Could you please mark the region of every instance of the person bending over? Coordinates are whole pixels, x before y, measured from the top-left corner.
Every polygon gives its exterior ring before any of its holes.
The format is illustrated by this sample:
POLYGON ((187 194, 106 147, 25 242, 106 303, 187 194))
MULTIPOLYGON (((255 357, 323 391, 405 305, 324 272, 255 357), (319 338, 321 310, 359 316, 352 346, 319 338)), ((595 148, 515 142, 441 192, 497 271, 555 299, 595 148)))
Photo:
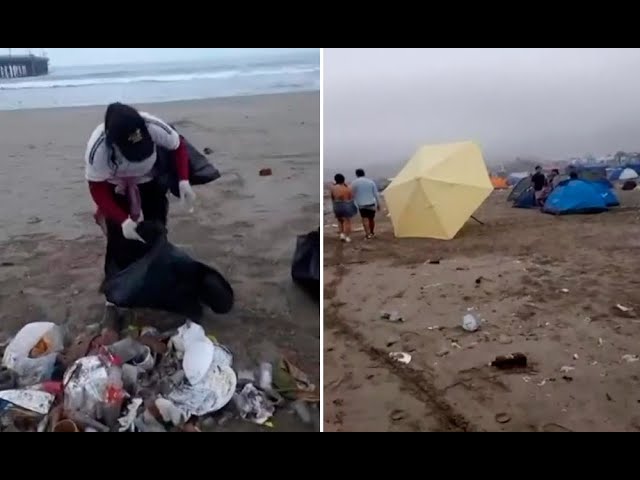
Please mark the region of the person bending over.
MULTIPOLYGON (((124 269, 147 253, 149 248, 136 230, 139 222, 146 220, 158 222, 166 227, 168 210, 167 190, 154 179, 154 167, 156 160, 156 147, 162 147, 174 153, 181 200, 192 205, 196 197, 189 182, 189 158, 186 145, 180 135, 166 123, 158 118, 121 103, 113 103, 107 107, 103 123, 97 126, 89 138, 85 155, 85 174, 91 196, 97 207, 96 222, 102 226, 107 238, 104 268, 106 278, 124 269)), ((119 332, 121 318, 115 306, 107 301, 102 326, 119 332)))

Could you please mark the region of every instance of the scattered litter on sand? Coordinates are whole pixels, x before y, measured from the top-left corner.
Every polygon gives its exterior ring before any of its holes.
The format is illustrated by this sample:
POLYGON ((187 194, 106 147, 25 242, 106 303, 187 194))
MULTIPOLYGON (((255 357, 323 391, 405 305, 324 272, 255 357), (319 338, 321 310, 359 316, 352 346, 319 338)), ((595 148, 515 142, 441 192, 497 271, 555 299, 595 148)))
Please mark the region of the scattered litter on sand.
POLYGON ((560 372, 563 373, 568 373, 576 369, 574 368, 576 367, 568 366, 563 366, 560 368, 560 372))
POLYGON ((462 327, 465 331, 469 332, 473 332, 477 331, 480 327, 481 323, 474 315, 470 314, 465 314, 462 320, 462 327))
POLYGON ((628 363, 634 363, 640 361, 640 357, 637 355, 636 355, 627 354, 622 357, 622 360, 626 361, 628 363))
POLYGON ((0 379, 0 431, 109 432, 200 432, 199 422, 224 409, 223 416, 233 415, 234 410, 241 419, 266 426, 273 425, 269 421, 277 409, 287 404, 309 423, 312 417, 305 404, 319 402, 318 393, 304 373, 283 357, 276 366, 269 363, 261 363, 255 373, 250 371, 236 372, 233 368, 233 355, 198 324, 188 321, 174 332, 161 333, 154 329, 132 330, 130 336, 117 341, 117 335, 97 334, 93 330, 65 348, 62 330, 53 323, 39 322, 26 325, 5 348, 0 379))
POLYGON ((380 315, 381 315, 381 319, 388 320, 389 322, 396 323, 404 322, 404 319, 401 314, 397 311, 392 311, 388 312, 386 311, 382 311, 380 315))
POLYGON ((616 304, 616 308, 620 311, 624 313, 630 312, 633 309, 628 307, 627 307, 620 304, 616 304))
POLYGON ((511 419, 511 418, 508 414, 504 413, 499 413, 495 415, 495 421, 501 424, 505 424, 508 423, 511 419))
POLYGON ((390 354, 389 352, 389 357, 393 360, 406 365, 410 363, 412 359, 411 355, 407 353, 403 352, 391 352, 390 354))
POLYGON ((528 360, 525 354, 519 353, 514 353, 509 355, 496 357, 489 365, 503 370, 517 368, 523 368, 527 367, 528 360))

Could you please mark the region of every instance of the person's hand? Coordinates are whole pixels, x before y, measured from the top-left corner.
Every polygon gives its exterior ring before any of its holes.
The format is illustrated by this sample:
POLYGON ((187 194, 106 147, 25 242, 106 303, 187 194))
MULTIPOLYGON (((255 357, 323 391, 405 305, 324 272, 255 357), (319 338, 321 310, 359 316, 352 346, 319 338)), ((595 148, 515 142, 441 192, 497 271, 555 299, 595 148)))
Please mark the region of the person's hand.
POLYGON ((379 213, 381 211, 381 207, 380 204, 377 204, 376 208, 379 213))
POLYGON ((184 205, 188 208, 189 212, 193 212, 195 204, 196 195, 191 186, 189 180, 183 180, 179 182, 180 199, 183 205, 184 205))
POLYGON ((137 232, 137 223, 129 217, 123 222, 121 226, 124 237, 129 240, 135 240, 144 243, 146 242, 140 236, 137 232))

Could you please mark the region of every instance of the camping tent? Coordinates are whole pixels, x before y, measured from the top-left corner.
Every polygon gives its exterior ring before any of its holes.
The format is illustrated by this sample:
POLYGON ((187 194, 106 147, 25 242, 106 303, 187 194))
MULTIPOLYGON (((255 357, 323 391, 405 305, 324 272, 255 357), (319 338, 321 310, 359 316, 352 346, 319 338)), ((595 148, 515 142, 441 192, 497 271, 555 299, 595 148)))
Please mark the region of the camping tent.
POLYGON ((494 189, 505 189, 509 188, 509 186, 507 182, 507 179, 502 177, 496 176, 491 176, 490 179, 494 189))
POLYGON ((606 180, 598 180, 600 181, 590 182, 593 187, 597 190, 605 201, 606 207, 614 207, 620 205, 618 198, 615 193, 611 188, 610 182, 606 180))
POLYGON ((618 172, 614 172, 608 180, 614 181, 618 180, 623 181, 630 180, 638 178, 636 171, 630 168, 624 168, 618 172))
POLYGON ((531 185, 531 176, 526 176, 528 177, 521 178, 517 184, 512 189, 507 198, 507 201, 513 201, 517 200, 522 193, 528 189, 531 185))
POLYGON ((442 239, 452 239, 470 217, 491 193, 493 189, 480 148, 471 141, 451 144, 422 146, 407 163, 385 190, 384 195, 396 237, 422 237, 442 239))
POLYGON ((515 200, 512 207, 519 208, 535 208, 538 206, 536 201, 534 192, 533 187, 529 187, 521 192, 519 196, 515 200))
POLYGON ((531 175, 527 172, 515 172, 510 174, 509 174, 507 178, 507 183, 510 185, 515 185, 524 178, 528 178, 531 175))
POLYGON ((607 171, 606 166, 594 165, 571 165, 566 168, 566 173, 569 174, 573 171, 577 172, 579 180, 586 180, 591 181, 603 179, 607 179, 607 171))
POLYGON ((568 180, 561 183, 554 189, 545 202, 543 209, 544 212, 559 215, 563 214, 596 213, 603 212, 608 209, 600 188, 596 186, 591 182, 580 180, 568 180))

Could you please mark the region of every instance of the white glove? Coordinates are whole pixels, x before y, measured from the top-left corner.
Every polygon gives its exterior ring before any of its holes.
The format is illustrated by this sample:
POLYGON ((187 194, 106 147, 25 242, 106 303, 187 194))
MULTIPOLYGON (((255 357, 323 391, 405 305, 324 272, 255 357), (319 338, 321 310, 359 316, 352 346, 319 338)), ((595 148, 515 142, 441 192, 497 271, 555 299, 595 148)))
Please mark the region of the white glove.
POLYGON ((136 230, 138 224, 129 217, 123 222, 121 226, 124 237, 129 240, 135 240, 140 242, 145 243, 136 230))
POLYGON ((189 180, 183 180, 179 182, 180 199, 183 205, 187 207, 190 213, 193 212, 195 204, 196 195, 191 186, 189 180))

